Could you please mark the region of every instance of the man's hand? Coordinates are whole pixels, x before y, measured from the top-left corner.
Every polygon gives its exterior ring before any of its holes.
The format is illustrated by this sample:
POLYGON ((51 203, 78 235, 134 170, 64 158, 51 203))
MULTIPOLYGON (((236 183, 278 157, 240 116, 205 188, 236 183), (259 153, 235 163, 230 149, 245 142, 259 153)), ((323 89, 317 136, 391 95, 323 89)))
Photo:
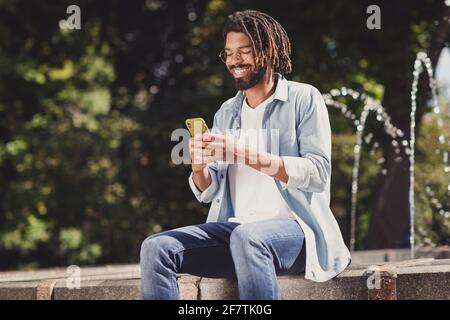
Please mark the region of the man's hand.
POLYGON ((238 139, 231 135, 222 132, 214 134, 210 133, 200 135, 196 135, 190 142, 191 157, 193 160, 192 165, 192 169, 194 173, 202 172, 208 163, 215 161, 224 161, 228 163, 243 163, 263 173, 273 177, 283 182, 287 183, 288 177, 281 157, 257 150, 246 145, 238 139))
POLYGON ((209 134, 204 134, 212 141, 208 143, 205 162, 219 161, 223 161, 229 163, 245 162, 245 158, 246 146, 236 138, 232 135, 227 134, 220 132, 221 133, 209 134))
POLYGON ((207 165, 210 161, 208 159, 212 152, 210 148, 208 148, 209 143, 214 139, 206 134, 197 134, 192 138, 190 138, 189 143, 189 150, 191 158, 192 164, 192 171, 195 173, 201 172, 207 165))
POLYGON ((255 147, 251 147, 233 136, 222 133, 208 135, 214 139, 208 144, 208 149, 213 149, 211 155, 206 157, 206 161, 222 160, 228 163, 243 163, 265 174, 287 183, 288 177, 284 167, 283 161, 281 157, 259 150, 255 147))
POLYGON ((189 150, 192 162, 191 165, 192 165, 193 179, 194 183, 197 187, 202 192, 211 184, 212 180, 207 168, 207 164, 210 162, 207 158, 211 153, 211 149, 207 146, 212 142, 212 138, 203 134, 196 134, 194 138, 190 138, 189 143, 189 150))

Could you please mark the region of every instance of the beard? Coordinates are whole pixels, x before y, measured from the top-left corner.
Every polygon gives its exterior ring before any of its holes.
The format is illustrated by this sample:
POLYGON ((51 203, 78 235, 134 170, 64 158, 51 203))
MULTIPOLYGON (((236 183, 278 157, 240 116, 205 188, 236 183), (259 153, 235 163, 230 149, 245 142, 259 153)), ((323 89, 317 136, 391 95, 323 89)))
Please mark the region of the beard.
POLYGON ((249 66, 251 68, 250 71, 249 75, 246 76, 242 78, 233 78, 235 82, 235 85, 238 90, 247 90, 253 87, 260 82, 263 78, 266 72, 266 68, 265 67, 261 67, 254 69, 249 65, 234 65, 230 67, 230 70, 237 67, 245 67, 249 66))

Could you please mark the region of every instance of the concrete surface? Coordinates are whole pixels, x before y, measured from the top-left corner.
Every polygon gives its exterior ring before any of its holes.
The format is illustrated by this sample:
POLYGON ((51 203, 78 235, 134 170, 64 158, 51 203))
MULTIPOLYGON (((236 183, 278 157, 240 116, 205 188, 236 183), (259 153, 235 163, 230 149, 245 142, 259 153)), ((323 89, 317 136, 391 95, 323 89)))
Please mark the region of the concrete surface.
MULTIPOLYGON (((417 259, 412 261, 398 262, 409 258, 409 250, 382 250, 359 252, 353 253, 353 262, 346 270, 333 279, 324 283, 317 283, 304 279, 303 275, 280 276, 278 279, 282 300, 306 300, 310 299, 337 300, 345 299, 356 300, 363 300, 368 299, 368 267, 374 264, 385 267, 395 273, 396 279, 397 299, 450 299, 450 259, 448 259, 450 250, 446 246, 445 250, 423 250, 415 257, 424 257, 432 259, 417 259), (442 259, 433 259, 437 257, 442 259)), ((55 300, 81 299, 86 300, 122 299, 129 300, 140 299, 140 274, 139 265, 118 265, 95 267, 81 267, 80 288, 68 288, 68 275, 64 268, 30 271, 14 271, 0 272, 0 299, 55 300)), ((190 275, 181 274, 178 278, 181 300, 209 300, 213 299, 228 300, 238 299, 238 291, 236 279, 220 279, 202 278, 190 275)))

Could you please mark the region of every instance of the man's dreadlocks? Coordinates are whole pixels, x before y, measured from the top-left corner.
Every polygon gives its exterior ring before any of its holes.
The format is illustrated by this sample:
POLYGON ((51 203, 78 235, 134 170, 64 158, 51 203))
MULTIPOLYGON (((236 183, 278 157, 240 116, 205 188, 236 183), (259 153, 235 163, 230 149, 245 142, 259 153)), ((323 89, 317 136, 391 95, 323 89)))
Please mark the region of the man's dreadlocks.
POLYGON ((228 16, 223 29, 223 36, 225 40, 228 32, 243 32, 249 37, 252 43, 255 54, 255 62, 257 67, 264 67, 268 66, 272 67, 274 71, 282 74, 283 76, 290 73, 292 68, 290 56, 291 52, 291 46, 290 41, 285 30, 275 19, 264 13, 253 10, 247 10, 234 13, 228 16))

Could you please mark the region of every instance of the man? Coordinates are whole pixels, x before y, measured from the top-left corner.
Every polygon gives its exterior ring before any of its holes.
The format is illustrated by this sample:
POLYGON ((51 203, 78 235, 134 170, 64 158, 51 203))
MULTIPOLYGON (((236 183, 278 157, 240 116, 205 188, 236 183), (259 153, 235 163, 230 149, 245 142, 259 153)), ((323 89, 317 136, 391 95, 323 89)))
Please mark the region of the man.
POLYGON ((240 299, 280 299, 276 275, 305 273, 305 278, 318 282, 329 280, 345 269, 351 261, 350 254, 344 243, 337 223, 330 209, 331 133, 327 110, 320 92, 310 85, 287 81, 283 76, 291 72, 290 43, 285 30, 272 17, 257 11, 248 10, 228 15, 223 31, 225 47, 220 56, 233 78, 238 90, 237 95, 224 103, 214 116, 213 133, 194 136, 189 145, 192 162, 192 171, 188 183, 199 202, 211 203, 207 223, 174 229, 150 236, 142 244, 141 255, 142 297, 146 299, 179 299, 176 273, 187 273, 204 277, 237 277, 240 299), (270 138, 257 140, 248 138, 254 130, 270 132, 270 138))

